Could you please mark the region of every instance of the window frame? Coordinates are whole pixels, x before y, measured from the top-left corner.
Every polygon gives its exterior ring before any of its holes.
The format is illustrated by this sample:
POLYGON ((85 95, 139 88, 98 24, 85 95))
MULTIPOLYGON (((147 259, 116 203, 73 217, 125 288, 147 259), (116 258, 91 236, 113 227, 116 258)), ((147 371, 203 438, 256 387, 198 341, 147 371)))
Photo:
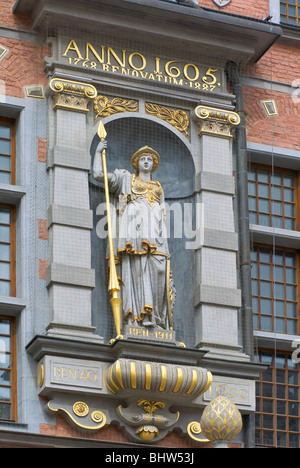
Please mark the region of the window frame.
POLYGON ((297 0, 295 0, 297 4, 293 5, 289 4, 289 0, 280 0, 279 2, 280 16, 280 22, 283 24, 291 25, 292 26, 300 26, 300 5, 297 0), (296 11, 295 16, 289 14, 289 6, 294 7, 295 7, 296 11), (285 8, 285 13, 281 13, 281 7, 284 6, 285 8), (295 24, 292 23, 288 20, 291 18, 295 19, 295 24), (283 16, 286 20, 287 21, 283 21, 283 16))
MULTIPOLYGON (((10 125, 11 131, 11 139, 10 137, 11 145, 11 152, 10 156, 11 160, 10 181, 10 185, 15 185, 16 183, 16 120, 5 117, 1 117, 0 115, 0 124, 9 125, 10 125)), ((5 172, 6 174, 6 171, 0 171, 1 172, 5 172)))
MULTIPOLYGON (((274 215, 271 208, 272 202, 277 200, 272 197, 271 191, 272 187, 278 185, 272 185, 269 180, 268 184, 268 198, 263 197, 259 197, 258 190, 258 184, 257 175, 255 181, 248 178, 248 206, 250 198, 255 199, 256 211, 251 210, 249 205, 249 220, 250 218, 250 213, 254 213, 256 217, 256 223, 249 223, 259 226, 268 227, 274 229, 283 229, 295 232, 300 230, 300 203, 299 199, 300 193, 300 175, 299 171, 284 168, 277 166, 272 167, 272 166, 256 163, 251 163, 248 168, 248 174, 253 169, 257 170, 258 169, 264 170, 269 172, 269 179, 274 173, 279 172, 282 174, 289 174, 294 176, 294 203, 286 201, 286 203, 290 203, 294 205, 295 215, 294 217, 284 216, 284 211, 279 217, 283 223, 283 227, 277 227, 273 225, 272 218, 277 215, 274 215), (269 207, 270 225, 259 224, 258 219, 260 213, 264 214, 264 212, 260 212, 258 207, 259 198, 268 200, 269 207), (296 220, 294 229, 284 228, 285 218, 296 220), (256 190, 256 196, 249 194, 249 182, 255 182, 256 190)), ((279 200, 284 206, 284 197, 279 200)), ((282 192, 284 188, 284 185, 280 185, 282 192)))
MULTIPOLYGON (((284 287, 284 297, 282 301, 283 302, 285 311, 283 316, 277 315, 274 306, 276 298, 278 301, 279 298, 274 297, 273 291, 270 297, 272 310, 271 311, 271 315, 261 313, 261 305, 257 313, 253 309, 253 317, 257 316, 259 326, 257 329, 254 325, 254 330, 268 333, 289 334, 287 335, 297 336, 300 332, 300 258, 300 253, 298 250, 279 246, 273 246, 269 244, 258 243, 254 243, 252 248, 258 247, 259 249, 263 248, 270 249, 272 260, 276 251, 283 251, 286 253, 290 252, 294 254, 296 259, 296 267, 295 265, 296 273, 296 283, 287 283, 286 278, 286 273, 287 265, 284 264, 284 282, 274 281, 273 272, 272 270, 275 264, 273 260, 269 263, 271 270, 271 277, 265 281, 270 283, 272 288, 275 283, 281 284, 282 283, 284 287), (287 300, 286 287, 290 284, 296 284, 296 301, 295 301, 287 300), (261 320, 262 316, 270 316, 272 321, 272 330, 265 330, 261 328, 261 320), (296 315, 295 319, 289 318, 286 309, 286 303, 292 303, 296 302, 296 315), (275 319, 284 318, 284 331, 279 331, 275 329, 275 319), (297 321, 296 326, 296 333, 288 333, 288 320, 297 321)), ((261 295, 259 288, 258 290, 258 294, 252 294, 252 298, 255 297, 259 299, 268 297, 261 295)), ((257 280, 259 283, 265 279, 260 276, 254 278, 251 273, 251 285, 253 280, 257 280)), ((259 260, 255 261, 251 260, 251 263, 262 264, 267 264, 266 262, 262 262, 259 260)))
POLYGON ((9 278, 10 286, 10 293, 8 297, 16 297, 16 206, 14 205, 4 203, 0 203, 0 208, 6 208, 10 210, 10 262, 9 260, 10 266, 10 280, 9 278))
POLYGON ((9 403, 11 406, 11 418, 9 419, 0 418, 0 422, 17 422, 17 361, 16 326, 16 319, 15 317, 3 315, 1 313, 0 318, 2 320, 8 320, 10 323, 10 336, 9 334, 10 340, 10 368, 0 368, 3 369, 9 369, 11 373, 10 385, 11 393, 11 398, 9 403))
POLYGON ((298 380, 296 384, 289 383, 289 374, 288 359, 292 360, 292 353, 285 351, 277 351, 270 349, 260 348, 258 351, 258 359, 260 363, 262 355, 272 355, 272 364, 266 370, 261 373, 260 377, 256 382, 256 411, 255 432, 256 446, 272 448, 278 447, 278 433, 285 433, 287 438, 287 445, 279 446, 281 448, 290 448, 290 440, 291 434, 297 434, 298 440, 298 448, 300 448, 300 386, 299 363, 295 363, 296 368, 293 372, 297 373, 298 380), (273 445, 263 443, 263 434, 273 432, 273 445), (289 403, 297 401, 298 407, 298 415, 292 415, 289 411, 289 403), (264 401, 272 401, 273 410, 270 412, 264 411, 263 404, 264 401), (278 418, 285 417, 287 424, 285 429, 278 429, 278 418), (263 387, 272 384, 272 396, 263 395, 263 387), (264 426, 263 422, 264 416, 272 418, 273 424, 272 428, 264 426), (290 424, 292 420, 297 420, 298 424, 298 431, 291 431, 290 424), (293 388, 297 390, 297 400, 288 397, 290 397, 289 388, 293 388), (278 402, 285 402, 285 414, 278 412, 278 402), (282 367, 276 366, 276 360, 283 356, 285 357, 284 366, 282 367), (280 368, 285 374, 284 385, 278 378, 280 368), (264 373, 271 370, 271 379, 263 379, 264 373), (285 389, 285 398, 279 393, 283 386, 285 389), (257 421, 258 417, 260 423, 257 427, 257 421), (260 443, 257 441, 258 431, 260 443), (260 391, 258 393, 258 387, 260 391))

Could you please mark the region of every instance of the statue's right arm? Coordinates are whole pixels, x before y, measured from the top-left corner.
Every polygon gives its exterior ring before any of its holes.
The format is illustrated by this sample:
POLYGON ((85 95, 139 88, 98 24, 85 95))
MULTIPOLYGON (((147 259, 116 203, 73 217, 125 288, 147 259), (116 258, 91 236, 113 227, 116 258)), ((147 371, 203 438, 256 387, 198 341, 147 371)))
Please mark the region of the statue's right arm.
MULTIPOLYGON (((92 170, 93 178, 98 181, 103 182, 104 180, 103 168, 102 163, 102 151, 107 148, 107 143, 105 140, 101 140, 96 150, 94 160, 93 166, 92 170)), ((112 177, 112 173, 108 173, 108 181, 110 181, 112 177)))

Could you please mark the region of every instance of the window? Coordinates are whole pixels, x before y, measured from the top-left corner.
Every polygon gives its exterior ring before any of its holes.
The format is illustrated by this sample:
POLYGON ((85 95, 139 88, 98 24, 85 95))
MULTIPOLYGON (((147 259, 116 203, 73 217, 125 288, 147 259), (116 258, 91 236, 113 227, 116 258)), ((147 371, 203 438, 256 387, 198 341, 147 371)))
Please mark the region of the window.
POLYGON ((0 316, 0 420, 16 421, 16 364, 15 321, 13 318, 0 316))
POLYGON ((299 437, 300 433, 299 422, 299 381, 298 364, 294 362, 289 354, 281 353, 276 355, 271 352, 260 351, 259 356, 259 361, 264 364, 268 365, 268 369, 262 373, 260 379, 257 383, 256 424, 256 444, 269 447, 292 448, 299 448, 299 437))
POLYGON ((15 184, 15 122, 12 120, 0 117, 0 183, 15 184))
POLYGON ((15 278, 16 264, 16 251, 15 212, 15 207, 8 205, 4 205, 0 204, 0 296, 16 296, 16 282, 15 278))
POLYGON ((253 167, 248 173, 249 212, 250 223, 260 225, 293 230, 297 230, 296 217, 297 184, 297 174, 290 172, 277 169, 273 171, 259 167, 253 167))
POLYGON ((298 26, 299 22, 299 7, 300 5, 299 0, 281 0, 280 3, 280 19, 282 23, 298 26))
POLYGON ((254 246, 251 254, 252 258, 252 266, 251 270, 252 282, 252 298, 254 328, 264 331, 268 331, 280 333, 294 334, 298 334, 298 316, 297 293, 297 264, 299 261, 297 252, 285 249, 275 249, 265 246, 254 246))

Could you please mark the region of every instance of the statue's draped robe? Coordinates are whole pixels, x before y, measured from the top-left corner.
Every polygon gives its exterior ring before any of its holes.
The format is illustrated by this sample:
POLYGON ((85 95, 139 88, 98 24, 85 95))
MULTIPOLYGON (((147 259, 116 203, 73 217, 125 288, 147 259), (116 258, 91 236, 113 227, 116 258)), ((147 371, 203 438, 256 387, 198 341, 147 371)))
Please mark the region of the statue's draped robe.
POLYGON ((114 224, 115 250, 118 266, 121 276, 122 305, 123 317, 136 325, 154 326, 169 329, 168 307, 166 285, 167 260, 169 256, 165 221, 164 202, 164 195, 160 184, 156 181, 144 181, 124 170, 117 169, 113 173, 110 182, 110 192, 114 195, 117 207, 116 221, 114 224))

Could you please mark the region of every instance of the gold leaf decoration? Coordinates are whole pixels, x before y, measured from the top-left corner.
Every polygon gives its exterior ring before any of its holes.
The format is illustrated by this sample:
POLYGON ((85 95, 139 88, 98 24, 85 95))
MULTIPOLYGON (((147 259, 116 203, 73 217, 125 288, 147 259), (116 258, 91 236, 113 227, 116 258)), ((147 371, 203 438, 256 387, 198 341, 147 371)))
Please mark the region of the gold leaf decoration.
POLYGON ((109 98, 103 95, 98 95, 94 101, 94 109, 95 117, 94 116, 95 122, 99 116, 101 118, 109 116, 113 114, 124 112, 136 112, 138 109, 138 101, 130 100, 119 97, 114 98, 110 100, 109 98))
POLYGON ((167 122, 181 132, 185 133, 186 137, 189 137, 188 129, 190 124, 188 114, 184 111, 180 109, 171 109, 166 107, 151 103, 146 103, 146 112, 151 115, 155 116, 167 122))

